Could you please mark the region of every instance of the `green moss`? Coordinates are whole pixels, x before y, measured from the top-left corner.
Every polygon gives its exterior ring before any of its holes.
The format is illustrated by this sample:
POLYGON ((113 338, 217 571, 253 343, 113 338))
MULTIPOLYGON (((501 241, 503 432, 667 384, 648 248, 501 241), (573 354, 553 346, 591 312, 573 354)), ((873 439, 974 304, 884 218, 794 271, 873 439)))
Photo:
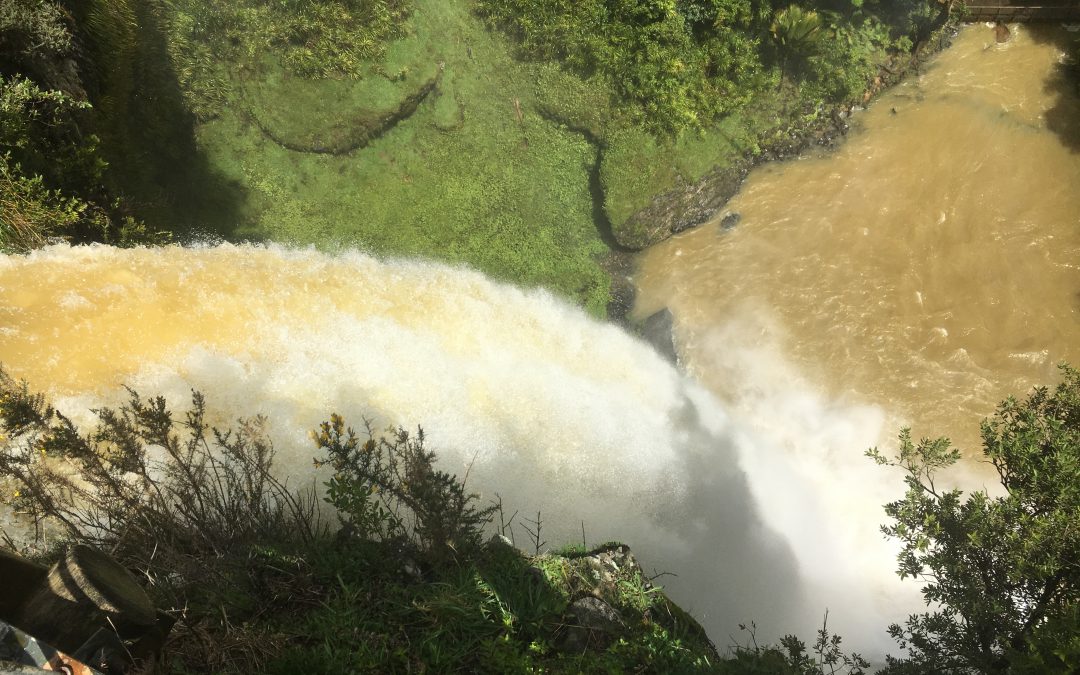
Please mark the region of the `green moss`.
POLYGON ((586 80, 551 63, 537 65, 536 93, 538 106, 542 114, 549 118, 585 131, 595 139, 603 139, 608 127, 616 127, 622 124, 618 110, 611 105, 611 84, 598 75, 586 80))

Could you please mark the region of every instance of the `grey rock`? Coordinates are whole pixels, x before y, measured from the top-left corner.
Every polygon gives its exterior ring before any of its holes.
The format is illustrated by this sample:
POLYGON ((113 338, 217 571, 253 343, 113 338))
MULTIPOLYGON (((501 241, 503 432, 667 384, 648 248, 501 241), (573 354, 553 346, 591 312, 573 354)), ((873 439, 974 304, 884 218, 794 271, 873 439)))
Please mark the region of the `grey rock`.
POLYGON ((581 653, 585 652, 589 644, 589 631, 581 626, 571 625, 564 628, 558 640, 557 645, 560 650, 570 653, 581 653))
POLYGON ((571 604, 569 610, 577 621, 577 625, 586 629, 612 635, 617 635, 626 630, 626 625, 620 614, 610 604, 596 597, 589 596, 580 599, 571 604))
POLYGON ((738 224, 741 219, 741 214, 736 212, 725 214, 720 222, 720 226, 723 231, 727 231, 733 229, 738 224))
POLYGON ((504 550, 513 552, 519 555, 524 555, 523 552, 518 549, 509 538, 501 534, 495 533, 489 540, 486 545, 489 550, 496 551, 500 551, 504 550))
POLYGON ((587 650, 590 645, 605 645, 613 638, 624 633, 627 627, 620 614, 610 604, 596 597, 589 596, 581 598, 570 605, 568 612, 573 616, 563 628, 557 646, 563 651, 573 653, 581 653, 587 650))
POLYGON ((673 364, 678 364, 678 357, 674 337, 674 318, 669 309, 665 308, 645 318, 641 325, 641 336, 652 345, 660 355, 664 357, 673 364))

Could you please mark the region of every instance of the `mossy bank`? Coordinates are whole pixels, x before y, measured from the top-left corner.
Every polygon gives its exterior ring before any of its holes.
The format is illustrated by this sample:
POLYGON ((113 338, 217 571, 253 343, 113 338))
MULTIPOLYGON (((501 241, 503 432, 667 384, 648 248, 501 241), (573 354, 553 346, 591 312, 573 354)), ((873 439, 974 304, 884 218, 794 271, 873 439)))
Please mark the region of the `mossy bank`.
MULTIPOLYGON (((270 240, 324 248, 358 247, 386 256, 425 257, 472 266, 503 281, 544 286, 599 315, 625 312, 625 299, 611 280, 625 264, 611 259, 708 219, 731 193, 752 161, 791 152, 834 120, 833 113, 873 91, 880 64, 900 63, 947 14, 935 3, 913 0, 887 5, 815 1, 807 11, 745 1, 660 3, 651 9, 626 5, 601 15, 595 2, 546 8, 526 0, 384 0, 356 5, 340 0, 259 2, 97 0, 58 14, 32 8, 8 22, 3 74, 13 82, 22 76, 91 104, 80 114, 79 133, 94 132, 92 145, 79 151, 94 158, 96 169, 74 183, 45 176, 44 189, 65 189, 108 210, 114 224, 132 216, 152 232, 170 231, 176 239, 270 240), (26 46, 49 23, 63 36, 45 56, 26 46)), ((15 137, 11 142, 25 174, 38 170, 15 137)), ((78 239, 146 241, 91 233, 78 239)), ((17 116, 40 104, 25 101, 11 110, 17 116)))

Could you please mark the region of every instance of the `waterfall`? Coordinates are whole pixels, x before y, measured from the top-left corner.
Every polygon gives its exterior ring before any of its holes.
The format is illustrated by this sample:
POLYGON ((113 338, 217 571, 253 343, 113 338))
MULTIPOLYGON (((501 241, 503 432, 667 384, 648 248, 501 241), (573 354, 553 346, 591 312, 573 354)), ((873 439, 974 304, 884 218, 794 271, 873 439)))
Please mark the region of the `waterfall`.
POLYGON ((726 647, 739 622, 757 621, 762 639, 793 631, 811 639, 825 610, 850 645, 879 653, 890 645, 883 628, 918 604, 894 576, 892 554, 878 532, 882 503, 899 491, 901 481, 860 456, 890 433, 884 411, 864 405, 824 400, 774 349, 738 325, 717 328, 715 352, 743 397, 727 406, 624 330, 595 320, 546 291, 499 284, 476 272, 422 261, 383 261, 352 250, 334 254, 276 246, 230 245, 126 250, 58 245, 31 254, 0 258, 0 360, 13 376, 25 378, 77 422, 90 422, 92 408, 121 402, 125 383, 145 395, 162 394, 180 411, 194 388, 203 392, 222 426, 242 416, 267 415, 280 471, 296 486, 316 480, 308 431, 336 411, 357 427, 366 417, 377 427, 422 425, 444 468, 468 477, 470 488, 530 518, 540 511, 544 538, 552 546, 581 541, 583 527, 590 545, 615 538, 631 544, 647 569, 678 575, 661 577, 673 598, 702 621, 719 647, 726 647))

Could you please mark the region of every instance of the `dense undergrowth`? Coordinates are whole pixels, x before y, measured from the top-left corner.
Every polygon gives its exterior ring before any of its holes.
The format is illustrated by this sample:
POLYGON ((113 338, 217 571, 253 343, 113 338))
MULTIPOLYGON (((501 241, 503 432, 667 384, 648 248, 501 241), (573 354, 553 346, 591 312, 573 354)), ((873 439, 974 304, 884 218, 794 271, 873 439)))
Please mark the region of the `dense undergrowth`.
MULTIPOLYGON (((885 54, 910 51, 942 17, 937 3, 822 0, 795 5, 749 0, 614 1, 255 0, 90 0, 78 3, 18 0, 0 3, 0 249, 27 251, 57 238, 131 245, 202 235, 365 247, 382 254, 426 256, 471 265, 502 279, 546 286, 602 315, 610 290, 600 259, 611 249, 648 243, 626 224, 658 195, 749 157, 825 116, 830 106, 864 100, 885 54)), ((457 478, 439 470, 420 433, 354 434, 335 416, 314 433, 314 459, 326 472, 324 505, 317 485, 297 491, 272 473, 273 449, 256 418, 223 433, 206 426, 201 395, 179 419, 159 400, 136 396, 116 410, 99 410, 97 428, 81 432, 21 385, 0 374, 0 475, 14 484, 14 505, 63 538, 106 547, 147 580, 155 600, 181 617, 168 649, 171 672, 534 672, 858 672, 866 666, 824 629, 810 648, 792 636, 776 646, 738 645, 722 660, 696 625, 634 568, 602 585, 586 561, 615 547, 548 554, 483 543, 498 507, 480 505, 457 478), (566 647, 577 622, 570 605, 585 596, 603 598, 627 623, 621 634, 588 635, 583 647, 566 647)), ((915 577, 939 564, 937 579, 984 580, 984 585, 928 586, 946 606, 890 629, 915 655, 888 672, 1065 672, 1078 662, 1075 557, 1075 508, 1077 375, 1069 370, 1064 394, 1026 404, 1053 422, 1043 427, 1016 404, 1002 409, 1034 435, 1004 449, 987 441, 1004 466, 1033 470, 1005 501, 935 492, 919 481, 951 463, 946 444, 906 440, 896 464, 910 471, 908 499, 890 505, 891 535, 905 543, 904 573, 915 577), (1042 503, 1030 505, 1024 492, 1036 488, 1042 503), (1016 537, 1021 524, 1039 536, 1016 537)))
MULTIPOLYGON (((869 672, 863 657, 846 653, 825 622, 811 646, 792 635, 765 647, 754 642, 754 628, 722 658, 696 621, 665 598, 623 545, 608 544, 586 551, 584 542, 553 554, 542 550, 541 515, 517 529, 498 503, 482 506, 461 480, 439 468, 422 435, 399 430, 355 432, 336 414, 312 433, 315 466, 325 468, 323 488, 290 486, 274 474, 274 450, 261 417, 238 421, 231 431, 208 427, 204 397, 194 392, 188 411, 177 418, 162 398, 144 399, 133 391, 121 407, 97 409, 94 429, 84 431, 0 369, 0 468, 4 501, 17 509, 34 529, 4 538, 7 545, 49 560, 68 542, 104 548, 139 577, 155 603, 178 620, 154 672, 491 672, 692 672, 814 675, 869 672), (516 532, 533 545, 529 555, 501 535, 516 532)), ((903 469, 907 493, 885 507, 884 534, 900 542, 899 575, 919 579, 929 609, 887 629, 907 654, 889 658, 880 675, 1074 672, 1080 664, 1080 574, 1077 570, 1080 451, 1080 372, 1063 364, 1063 380, 1053 389, 1038 387, 1025 400, 1007 399, 981 427, 985 454, 1002 481, 997 494, 944 488, 938 479, 960 456, 944 438, 913 441, 905 429, 896 456, 868 451, 873 460, 903 469)))
POLYGON ((138 575, 156 604, 178 619, 156 672, 385 673, 426 672, 770 672, 817 673, 821 658, 843 663, 839 642, 824 631, 811 654, 795 637, 778 647, 738 646, 733 657, 722 660, 699 625, 652 584, 624 546, 609 543, 588 551, 580 544, 555 553, 541 551, 540 518, 515 530, 534 544, 528 555, 504 537, 483 543, 492 532, 515 534, 514 515, 507 521, 500 504, 481 505, 460 479, 439 469, 423 438, 395 428, 380 436, 367 425, 359 435, 336 414, 312 433, 315 466, 326 467, 322 507, 313 486, 297 489, 274 477, 274 451, 261 418, 242 420, 230 431, 208 427, 204 397, 195 393, 185 415, 174 416, 161 398, 144 399, 133 391, 123 406, 96 410, 97 425, 86 433, 0 369, 0 474, 5 480, 5 500, 28 518, 37 533, 19 543, 5 534, 7 545, 49 561, 64 544, 76 542, 100 547, 138 575), (583 599, 612 608, 619 624, 599 630, 574 613, 583 599))

